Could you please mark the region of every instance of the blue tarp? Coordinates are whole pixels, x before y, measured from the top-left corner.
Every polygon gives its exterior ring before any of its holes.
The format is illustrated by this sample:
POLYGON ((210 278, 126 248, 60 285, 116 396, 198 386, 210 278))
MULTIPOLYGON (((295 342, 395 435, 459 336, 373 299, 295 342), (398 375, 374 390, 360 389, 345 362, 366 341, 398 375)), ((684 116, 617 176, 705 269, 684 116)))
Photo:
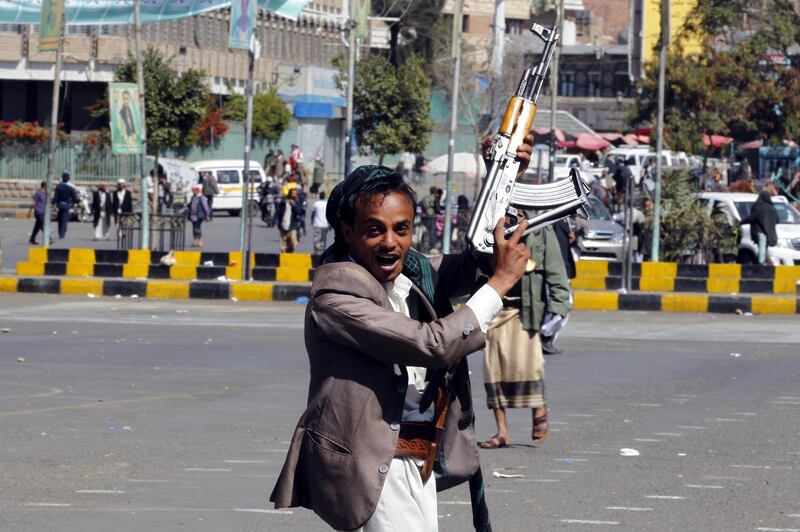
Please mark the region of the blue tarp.
POLYGON ((328 119, 336 117, 336 112, 333 104, 329 103, 318 103, 298 102, 294 104, 294 116, 297 118, 326 118, 328 119))

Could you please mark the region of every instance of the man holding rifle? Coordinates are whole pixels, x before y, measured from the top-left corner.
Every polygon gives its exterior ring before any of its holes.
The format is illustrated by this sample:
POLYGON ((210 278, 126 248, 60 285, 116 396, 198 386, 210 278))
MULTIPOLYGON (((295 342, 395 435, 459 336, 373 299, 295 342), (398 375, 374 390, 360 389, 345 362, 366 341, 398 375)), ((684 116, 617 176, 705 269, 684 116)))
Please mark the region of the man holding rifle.
MULTIPOLYGON (((469 480, 473 498, 473 510, 484 515, 479 529, 489 529, 480 481, 478 455, 473 428, 473 413, 466 356, 484 347, 486 328, 502 307, 502 298, 522 277, 531 253, 520 240, 527 224, 523 221, 509 238, 503 237, 504 219, 496 226, 493 262, 486 281, 472 252, 427 258, 411 248, 416 203, 414 193, 398 173, 381 166, 361 166, 331 192, 326 213, 336 238, 322 257, 322 265, 316 270, 305 322, 305 338, 310 364, 309 402, 295 430, 287 458, 271 498, 277 508, 299 506, 310 508, 336 530, 432 532, 438 530, 436 492, 469 480), (473 293, 463 308, 453 311, 449 298, 473 293)), ((516 152, 522 172, 528 166, 533 138, 529 135, 516 152)))

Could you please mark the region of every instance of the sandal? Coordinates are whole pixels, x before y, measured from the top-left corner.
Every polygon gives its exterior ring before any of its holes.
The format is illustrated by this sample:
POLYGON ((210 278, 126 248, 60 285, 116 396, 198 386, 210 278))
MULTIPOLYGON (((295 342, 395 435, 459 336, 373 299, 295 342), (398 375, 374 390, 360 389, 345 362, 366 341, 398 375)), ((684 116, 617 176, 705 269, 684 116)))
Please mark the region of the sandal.
POLYGON ((478 446, 483 449, 496 449, 505 447, 509 446, 507 440, 498 436, 494 436, 486 441, 479 442, 478 446))
POLYGON ((532 437, 533 441, 541 441, 545 439, 549 434, 549 426, 548 421, 547 412, 546 409, 544 414, 538 417, 534 416, 533 422, 532 437))

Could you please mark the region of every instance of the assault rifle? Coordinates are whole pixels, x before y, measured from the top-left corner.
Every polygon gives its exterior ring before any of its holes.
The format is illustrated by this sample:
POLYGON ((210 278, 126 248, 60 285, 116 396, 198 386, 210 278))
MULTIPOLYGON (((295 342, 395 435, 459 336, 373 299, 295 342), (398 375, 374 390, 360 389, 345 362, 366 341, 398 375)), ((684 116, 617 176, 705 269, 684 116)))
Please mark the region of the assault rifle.
POLYGON ((505 229, 505 236, 516 231, 518 215, 530 216, 525 234, 538 230, 582 209, 587 199, 588 188, 583 182, 577 169, 571 169, 569 178, 553 183, 539 185, 516 183, 519 166, 516 156, 516 151, 532 128, 537 108, 537 101, 551 62, 556 43, 559 37, 556 27, 547 28, 535 23, 530 30, 543 40, 545 44, 541 59, 537 65, 526 69, 522 76, 515 95, 510 99, 499 129, 492 142, 487 159, 487 174, 476 203, 474 212, 466 236, 469 245, 477 251, 493 253, 493 232, 497 222, 506 215, 511 225, 505 229))

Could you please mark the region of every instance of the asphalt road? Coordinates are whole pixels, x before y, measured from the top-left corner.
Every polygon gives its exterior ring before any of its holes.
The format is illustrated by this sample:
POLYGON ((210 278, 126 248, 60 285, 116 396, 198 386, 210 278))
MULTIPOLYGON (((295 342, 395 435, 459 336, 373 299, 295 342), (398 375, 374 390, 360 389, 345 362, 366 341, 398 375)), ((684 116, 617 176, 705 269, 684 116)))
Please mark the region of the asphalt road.
MULTIPOLYGON (((0 294, 0 336, 0 530, 6 532, 317 531, 328 530, 312 513, 299 509, 275 512, 267 501, 306 395, 307 363, 302 340, 302 306, 290 304, 248 304, 231 302, 123 300, 0 294)), ((495 531, 564 530, 697 531, 799 531, 800 527, 800 335, 797 318, 619 312, 599 313, 575 312, 560 343, 566 354, 547 358, 547 382, 553 434, 537 448, 530 444, 530 413, 523 410, 510 411, 512 448, 481 452, 495 531), (620 456, 622 448, 636 449, 640 456, 620 456), (492 471, 523 477, 492 478, 492 471)), ((467 489, 460 487, 441 494, 439 510, 442 532, 471 530, 467 489)), ((471 356, 477 404, 484 402, 480 354, 471 356)), ((489 411, 478 409, 478 433, 485 438, 494 432, 489 411)))

